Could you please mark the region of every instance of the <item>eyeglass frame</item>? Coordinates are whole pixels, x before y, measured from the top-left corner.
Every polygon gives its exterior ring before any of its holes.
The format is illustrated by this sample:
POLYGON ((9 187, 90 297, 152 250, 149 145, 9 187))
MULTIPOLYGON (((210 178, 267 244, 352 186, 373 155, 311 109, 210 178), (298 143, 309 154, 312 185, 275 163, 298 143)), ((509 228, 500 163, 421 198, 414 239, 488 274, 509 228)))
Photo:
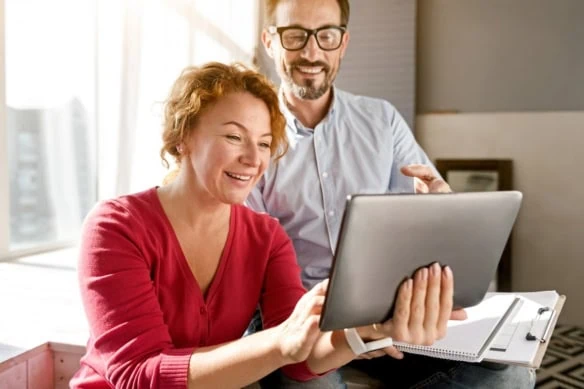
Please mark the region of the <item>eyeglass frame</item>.
POLYGON ((342 45, 344 36, 347 31, 347 25, 327 25, 314 29, 309 29, 299 26, 285 26, 277 27, 272 25, 267 27, 268 33, 273 34, 278 34, 280 41, 283 48, 288 51, 299 51, 305 48, 309 41, 311 36, 314 36, 317 44, 320 49, 324 51, 334 51, 339 49, 342 45), (294 29, 297 30, 302 30, 307 33, 307 35, 304 43, 301 47, 294 49, 289 49, 285 47, 282 39, 282 35, 285 31, 294 29), (317 35, 319 31, 330 29, 332 28, 341 31, 340 41, 338 46, 334 48, 328 49, 322 47, 319 40, 317 35))

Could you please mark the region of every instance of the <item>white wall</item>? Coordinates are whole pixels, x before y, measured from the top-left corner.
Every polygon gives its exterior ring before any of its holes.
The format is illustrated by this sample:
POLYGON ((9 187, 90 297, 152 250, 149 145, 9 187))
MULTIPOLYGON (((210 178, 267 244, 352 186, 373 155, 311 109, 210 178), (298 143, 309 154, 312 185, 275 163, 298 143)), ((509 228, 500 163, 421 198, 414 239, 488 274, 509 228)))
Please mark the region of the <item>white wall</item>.
POLYGON ((415 115, 416 39, 416 1, 408 0, 352 0, 351 5, 351 12, 349 25, 350 41, 336 84, 340 88, 358 94, 387 99, 397 108, 409 125, 413 127, 415 115))
POLYGON ((514 164, 514 188, 523 192, 524 199, 513 235, 512 286, 515 291, 523 291, 555 289, 567 296, 567 301, 559 322, 584 326, 584 311, 581 307, 584 303, 584 171, 582 156, 584 148, 584 111, 576 112, 504 113, 436 114, 417 115, 416 136, 433 161, 437 158, 511 158, 514 164))
POLYGON ((535 111, 584 110, 584 0, 418 0, 417 99, 417 113, 424 113, 440 110, 456 110, 466 112, 506 111, 535 111))

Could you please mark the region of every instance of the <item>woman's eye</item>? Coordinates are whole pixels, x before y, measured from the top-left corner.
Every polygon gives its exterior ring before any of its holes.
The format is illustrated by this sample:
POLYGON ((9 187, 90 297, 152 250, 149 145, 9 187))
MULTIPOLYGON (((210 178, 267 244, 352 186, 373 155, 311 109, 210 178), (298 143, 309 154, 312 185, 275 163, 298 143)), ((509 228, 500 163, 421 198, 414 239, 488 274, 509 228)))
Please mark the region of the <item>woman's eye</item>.
POLYGON ((262 142, 261 144, 260 142, 260 147, 263 148, 269 148, 272 146, 268 143, 266 143, 262 142))
POLYGON ((227 139, 235 141, 239 141, 241 140, 240 136, 236 135, 226 135, 227 139))

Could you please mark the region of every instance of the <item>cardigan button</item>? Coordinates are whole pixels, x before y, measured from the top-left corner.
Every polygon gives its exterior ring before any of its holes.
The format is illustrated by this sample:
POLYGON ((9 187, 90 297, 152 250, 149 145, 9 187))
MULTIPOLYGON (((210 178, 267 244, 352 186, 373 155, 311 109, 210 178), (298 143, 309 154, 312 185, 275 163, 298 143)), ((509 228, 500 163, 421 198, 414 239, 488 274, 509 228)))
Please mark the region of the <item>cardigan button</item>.
POLYGON ((200 314, 202 315, 206 314, 206 309, 203 307, 201 307, 200 310, 200 314))

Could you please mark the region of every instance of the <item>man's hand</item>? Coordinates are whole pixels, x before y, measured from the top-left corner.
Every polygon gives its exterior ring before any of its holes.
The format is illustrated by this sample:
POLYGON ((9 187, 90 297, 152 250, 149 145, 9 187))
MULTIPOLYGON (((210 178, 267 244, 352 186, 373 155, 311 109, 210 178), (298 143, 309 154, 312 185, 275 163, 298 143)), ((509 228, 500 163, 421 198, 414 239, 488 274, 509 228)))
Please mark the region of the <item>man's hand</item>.
POLYGON ((401 173, 409 177, 414 177, 414 183, 415 193, 448 193, 452 192, 451 188, 444 180, 437 176, 432 168, 428 165, 414 164, 401 167, 401 173))

